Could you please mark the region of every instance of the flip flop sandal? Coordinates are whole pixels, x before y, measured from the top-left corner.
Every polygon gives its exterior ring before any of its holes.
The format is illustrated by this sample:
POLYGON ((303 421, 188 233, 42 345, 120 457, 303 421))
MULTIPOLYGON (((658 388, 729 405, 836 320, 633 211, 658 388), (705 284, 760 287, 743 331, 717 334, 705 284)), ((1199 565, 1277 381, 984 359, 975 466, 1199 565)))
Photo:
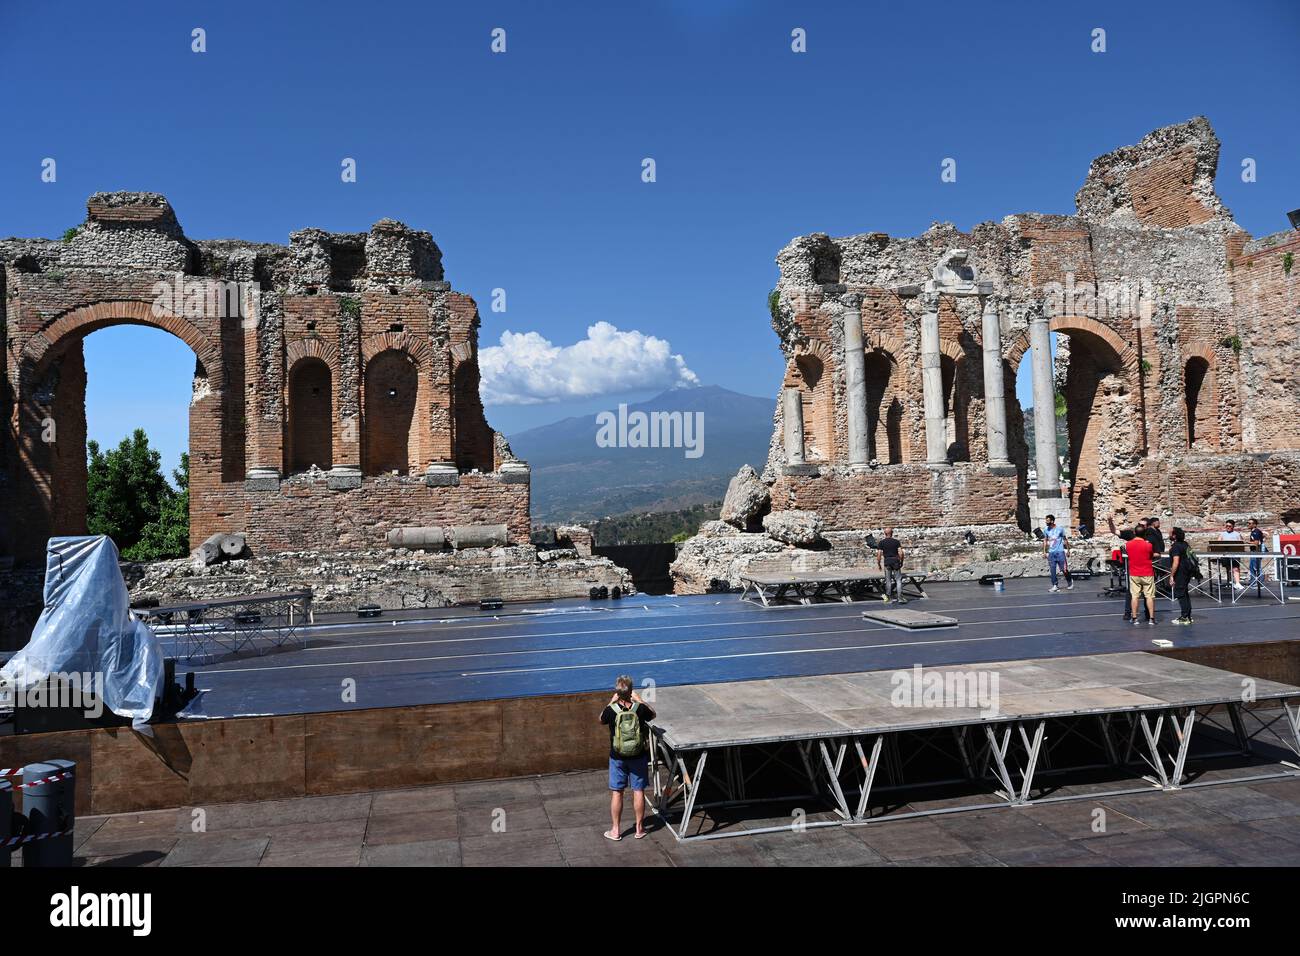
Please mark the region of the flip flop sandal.
POLYGON ((603 836, 610 841, 615 842, 621 841, 622 838, 621 835, 611 835, 611 831, 604 831, 603 836))
POLYGON ((634 839, 639 840, 647 836, 649 831, 642 831, 634 835, 634 839))

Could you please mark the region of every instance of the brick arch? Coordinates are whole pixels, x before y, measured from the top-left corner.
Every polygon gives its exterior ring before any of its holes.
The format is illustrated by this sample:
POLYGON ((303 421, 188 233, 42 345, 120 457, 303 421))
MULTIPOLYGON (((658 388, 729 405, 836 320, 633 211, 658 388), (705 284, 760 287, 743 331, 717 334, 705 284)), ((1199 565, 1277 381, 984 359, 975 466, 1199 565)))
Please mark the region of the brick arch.
MULTIPOLYGON (((1110 327, 1094 319, 1080 316, 1058 316, 1050 319, 1050 330, 1064 334, 1081 333, 1095 337, 1108 346, 1120 372, 1127 376, 1136 371, 1138 366, 1137 351, 1110 327)), ((1006 360, 1014 373, 1030 346, 1029 334, 1027 329, 1013 340, 1006 354, 1006 360)))
POLYGON ((1203 358, 1213 370, 1217 364, 1217 356, 1212 346, 1201 341, 1184 344, 1182 354, 1182 364, 1185 365, 1191 358, 1203 358))
POLYGON ((367 362, 383 352, 392 350, 407 353, 423 370, 433 355, 426 341, 404 332, 385 332, 371 335, 363 340, 361 349, 363 362, 367 362))
POLYGON ((332 374, 337 376, 339 371, 339 359, 337 347, 318 337, 312 337, 291 342, 286 349, 286 358, 285 363, 286 371, 291 371, 296 364, 303 359, 312 358, 322 360, 330 369, 332 374))
POLYGON ((892 360, 897 361, 898 357, 904 352, 905 344, 901 336, 882 332, 872 332, 867 337, 866 352, 877 350, 887 353, 892 360))
POLYGON ((99 329, 119 325, 146 325, 171 333, 186 343, 196 354, 209 378, 219 389, 224 382, 224 370, 219 349, 214 346, 205 333, 185 318, 157 308, 155 303, 136 300, 108 300, 70 310, 54 318, 28 339, 19 358, 19 374, 29 383, 35 383, 43 372, 46 364, 57 352, 60 345, 74 338, 82 338, 99 329))

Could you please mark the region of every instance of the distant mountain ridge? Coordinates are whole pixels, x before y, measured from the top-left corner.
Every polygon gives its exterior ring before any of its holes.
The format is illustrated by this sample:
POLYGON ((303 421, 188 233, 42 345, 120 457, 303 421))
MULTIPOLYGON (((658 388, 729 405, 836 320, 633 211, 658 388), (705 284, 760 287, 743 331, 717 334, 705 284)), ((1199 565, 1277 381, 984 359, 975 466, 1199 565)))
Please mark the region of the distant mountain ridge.
POLYGON ((538 523, 586 520, 637 511, 673 511, 721 499, 731 476, 746 462, 761 470, 766 462, 773 424, 774 400, 745 395, 717 386, 672 389, 644 402, 629 403, 621 414, 617 403, 599 415, 575 416, 508 436, 513 452, 532 466, 532 517, 538 523), (646 447, 653 434, 677 440, 677 447, 646 447), (602 447, 597 438, 613 441, 615 447, 602 447), (700 449, 699 457, 687 457, 693 446, 700 449), (695 435, 695 422, 703 424, 701 435, 695 435))

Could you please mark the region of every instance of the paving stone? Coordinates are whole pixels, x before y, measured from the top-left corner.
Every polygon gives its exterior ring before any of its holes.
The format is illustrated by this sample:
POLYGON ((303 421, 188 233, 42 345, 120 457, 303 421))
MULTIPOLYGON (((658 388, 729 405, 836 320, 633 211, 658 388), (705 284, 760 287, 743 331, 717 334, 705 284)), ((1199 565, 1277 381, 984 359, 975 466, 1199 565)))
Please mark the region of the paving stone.
POLYGON ((1110 865, 1105 859, 1078 843, 1059 841, 1052 844, 1027 847, 1014 847, 991 851, 1001 862, 1009 866, 1077 866, 1090 867, 1110 865))
MULTIPOLYGON (((293 798, 278 800, 229 804, 215 804, 203 807, 206 813, 206 832, 211 833, 225 829, 243 829, 301 823, 316 823, 368 816, 372 798, 370 793, 340 795, 293 798)), ((178 810, 178 826, 184 831, 189 832, 190 809, 178 810)))
POLYGON ((763 834, 752 838, 759 854, 769 865, 784 866, 855 866, 876 865, 887 861, 883 855, 863 841, 840 829, 827 828, 786 833, 763 834))
POLYGON ((461 864, 461 852, 459 840, 453 839, 436 839, 424 841, 378 845, 368 845, 361 849, 361 866, 457 866, 461 864))
POLYGON ((1270 794, 1266 791, 1242 786, 1227 785, 1201 788, 1188 792, 1198 805, 1208 807, 1230 820, 1241 822, 1267 818, 1295 815, 1297 808, 1295 803, 1270 794))
POLYGON ((631 826, 626 827, 621 841, 610 841, 602 835, 608 826, 591 825, 566 828, 556 828, 553 832, 566 860, 598 860, 608 863, 636 865, 649 864, 664 856, 665 841, 674 841, 672 835, 665 830, 649 834, 641 840, 635 840, 631 826))
POLYGON ((909 819, 848 827, 845 831, 861 840, 887 860, 902 861, 955 854, 969 854, 974 848, 962 839, 942 828, 931 820, 909 819))
POLYGON ((484 805, 462 808, 457 812, 460 836, 490 835, 503 827, 505 831, 551 829, 552 823, 545 810, 538 802, 497 806, 484 805))
POLYGON ((412 812, 424 812, 455 809, 456 805, 454 789, 450 786, 379 792, 374 794, 370 811, 372 815, 412 812))
POLYGON ((227 863, 257 865, 271 841, 267 837, 244 838, 234 838, 221 834, 187 834, 179 838, 162 863, 163 867, 201 865, 207 866, 227 863))
POLYGON ((112 856, 98 856, 78 860, 74 858, 74 866, 90 868, 139 867, 156 867, 160 865, 167 853, 158 851, 144 851, 112 856))
POLYGON ((1007 865, 991 855, 981 852, 970 852, 909 860, 904 863, 891 865, 914 867, 1003 867, 1007 865))
POLYGON ((1148 826, 1106 805, 1100 800, 1072 800, 1058 803, 1042 804, 1026 807, 1017 811, 1067 840, 1078 840, 1100 838, 1121 833, 1148 830, 1148 826), (1094 812, 1099 809, 1104 810, 1104 830, 1094 830, 1094 812))
POLYGON ((1082 841, 1078 844, 1091 852, 1096 853, 1119 865, 1139 867, 1148 866, 1220 866, 1229 863, 1228 859, 1220 854, 1192 846, 1164 832, 1146 831, 1117 835, 1105 840, 1082 841))
POLYGON ((551 830, 532 830, 528 831, 509 831, 499 834, 463 837, 461 841, 462 862, 467 866, 532 866, 563 865, 564 861, 560 848, 551 830))
POLYGON ((1006 807, 993 810, 958 813, 935 817, 936 824, 955 836, 972 848, 987 851, 1001 858, 1000 850, 1007 847, 1031 847, 1061 842, 1059 835, 1041 824, 1031 817, 1020 812, 1021 808, 1006 807))
POLYGON ((360 843, 353 845, 332 844, 311 846, 295 845, 288 849, 278 849, 273 838, 271 845, 258 864, 262 867, 346 867, 360 865, 363 848, 360 843))
POLYGON ((1167 792, 1154 790, 1148 794, 1106 798, 1102 804, 1154 829, 1166 829, 1174 827, 1196 825, 1215 821, 1226 822, 1226 818, 1210 807, 1198 802, 1187 795, 1187 791, 1167 792))
POLYGON ((1256 866, 1300 864, 1300 837, 1300 833, 1293 834, 1293 839, 1280 838, 1277 834, 1264 832, 1242 823, 1210 824, 1197 827, 1182 827, 1167 831, 1167 835, 1192 846, 1225 858, 1237 864, 1256 866))
POLYGON ((464 808, 482 806, 499 806, 529 802, 540 802, 541 794, 535 777, 487 781, 479 783, 461 784, 454 786, 455 800, 458 808, 464 808))
POLYGON ((433 811, 371 815, 364 831, 364 844, 369 845, 378 845, 408 843, 445 839, 458 839, 460 834, 457 810, 439 810, 433 811))

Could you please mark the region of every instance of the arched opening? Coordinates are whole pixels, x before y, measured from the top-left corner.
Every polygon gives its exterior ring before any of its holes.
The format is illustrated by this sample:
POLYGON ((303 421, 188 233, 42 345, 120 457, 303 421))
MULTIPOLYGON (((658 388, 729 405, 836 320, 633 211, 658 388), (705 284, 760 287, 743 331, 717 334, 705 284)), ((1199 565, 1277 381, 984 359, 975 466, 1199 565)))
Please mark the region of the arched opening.
POLYGON ((323 470, 329 470, 333 464, 333 410, 332 375, 329 366, 319 358, 303 358, 295 364, 289 372, 288 401, 285 447, 289 473, 297 473, 309 470, 313 465, 323 470))
POLYGON ((178 320, 141 320, 148 306, 127 301, 69 313, 47 328, 48 349, 24 348, 19 363, 18 485, 13 492, 21 514, 14 551, 24 562, 36 559, 50 535, 109 534, 124 557, 145 560, 185 556, 194 537, 206 533, 193 517, 204 510, 203 498, 221 480, 222 444, 220 380, 215 382, 201 355, 212 357, 200 335, 189 328, 187 340, 178 320), (187 476, 186 457, 193 462, 193 473, 187 476))
POLYGON ((884 464, 901 464, 904 460, 903 427, 903 410, 900 377, 897 373, 897 364, 892 355, 885 350, 877 348, 867 352, 865 358, 865 376, 867 397, 869 458, 884 464))
POLYGON ((366 364, 365 379, 363 467, 367 476, 394 473, 405 475, 417 466, 413 465, 412 450, 419 446, 414 431, 419 378, 417 364, 408 353, 389 348, 375 356, 366 364))
POLYGON ((1215 406, 1213 390, 1213 378, 1209 362, 1202 356, 1193 356, 1187 360, 1184 369, 1184 396, 1186 409, 1187 447, 1191 450, 1209 450, 1215 443, 1215 406))
POLYGON ((952 461, 969 461, 969 409, 970 389, 967 377, 967 365, 964 356, 956 360, 945 354, 940 356, 948 459, 952 461))
POLYGON ((796 365, 802 381, 801 397, 803 404, 805 450, 805 460, 811 463, 819 463, 830 461, 833 453, 832 424, 830 401, 830 379, 824 373, 824 364, 818 356, 810 354, 796 356, 796 365))

